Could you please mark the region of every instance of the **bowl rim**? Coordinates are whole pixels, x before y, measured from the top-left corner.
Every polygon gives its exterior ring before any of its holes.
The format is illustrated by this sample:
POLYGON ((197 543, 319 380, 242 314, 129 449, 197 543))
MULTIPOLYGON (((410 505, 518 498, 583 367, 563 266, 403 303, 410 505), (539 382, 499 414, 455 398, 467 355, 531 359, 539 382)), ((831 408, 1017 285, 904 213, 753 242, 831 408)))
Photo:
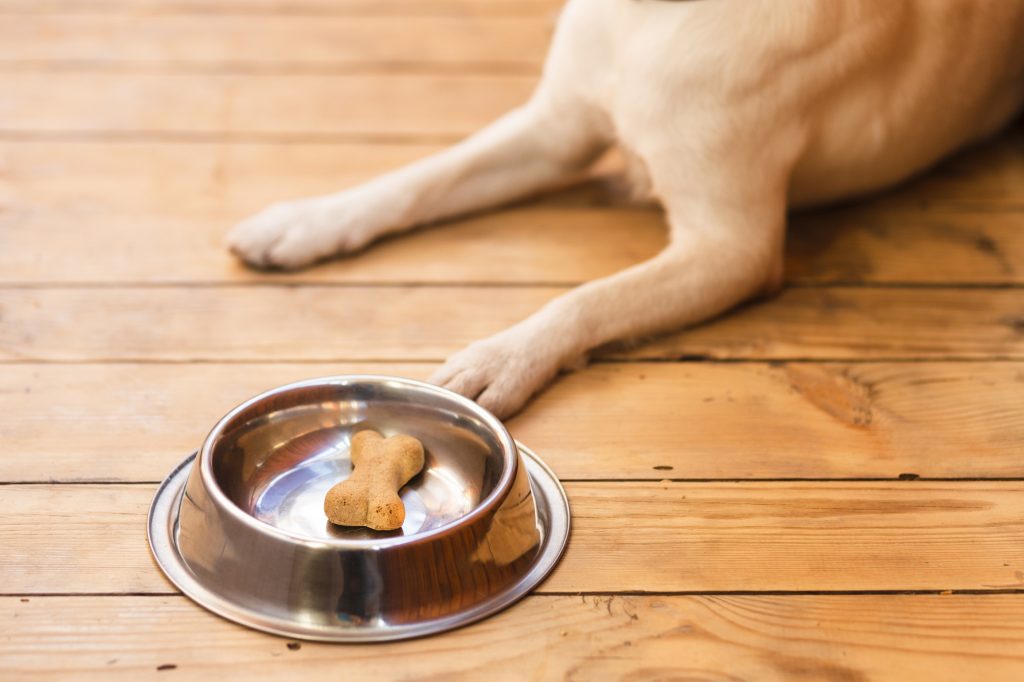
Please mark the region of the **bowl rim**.
POLYGON ((147 534, 151 552, 162 572, 187 597, 203 608, 240 625, 281 636, 312 641, 339 643, 369 643, 410 639, 437 634, 464 626, 490 616, 512 605, 543 583, 561 560, 570 540, 571 514, 565 489, 552 470, 528 447, 517 443, 523 470, 529 481, 543 529, 540 548, 518 581, 472 607, 447 616, 398 625, 385 625, 369 620, 363 626, 317 626, 299 618, 285 619, 269 615, 203 582, 192 571, 178 541, 177 531, 181 505, 198 451, 193 452, 173 469, 158 488, 148 513, 147 534))
POLYGON ((425 382, 404 377, 376 374, 346 374, 321 377, 294 382, 271 389, 248 399, 231 410, 220 419, 206 436, 198 452, 200 481, 215 505, 254 531, 269 534, 290 543, 317 549, 362 550, 377 550, 397 546, 413 545, 455 532, 496 511, 508 496, 519 470, 519 454, 515 441, 499 419, 476 402, 450 390, 425 382), (455 402, 479 418, 496 436, 502 450, 503 470, 493 490, 471 511, 463 516, 425 532, 407 536, 361 539, 342 538, 318 539, 282 529, 260 520, 247 513, 228 497, 217 482, 213 472, 211 451, 216 438, 222 434, 227 424, 243 411, 260 402, 293 390, 309 387, 336 385, 350 385, 355 383, 395 383, 438 394, 455 402))

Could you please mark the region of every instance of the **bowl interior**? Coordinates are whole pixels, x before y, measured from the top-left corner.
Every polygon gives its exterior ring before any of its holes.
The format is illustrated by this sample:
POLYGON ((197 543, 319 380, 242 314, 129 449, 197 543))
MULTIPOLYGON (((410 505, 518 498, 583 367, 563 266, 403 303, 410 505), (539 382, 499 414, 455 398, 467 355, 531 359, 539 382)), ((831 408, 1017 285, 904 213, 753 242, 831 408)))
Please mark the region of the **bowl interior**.
POLYGON ((457 521, 477 508, 499 484, 513 454, 506 453, 494 428, 462 399, 421 383, 366 378, 333 380, 290 387, 256 400, 217 426, 208 441, 211 467, 216 485, 239 509, 263 522, 308 539, 361 539, 417 535, 457 521), (386 436, 404 432, 421 440, 426 452, 424 469, 405 486, 400 494, 407 509, 403 528, 386 533, 359 528, 344 528, 329 523, 322 508, 327 490, 348 476, 351 470, 349 451, 351 436, 363 429, 374 429, 386 436))

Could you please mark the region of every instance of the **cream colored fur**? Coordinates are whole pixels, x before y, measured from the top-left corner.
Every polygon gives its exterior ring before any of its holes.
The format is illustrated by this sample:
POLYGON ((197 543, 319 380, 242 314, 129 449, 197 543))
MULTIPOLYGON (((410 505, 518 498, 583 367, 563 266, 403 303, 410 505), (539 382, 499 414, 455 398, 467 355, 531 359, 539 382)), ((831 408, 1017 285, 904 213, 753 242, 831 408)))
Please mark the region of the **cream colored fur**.
POLYGON ((357 187, 329 196, 277 204, 236 226, 227 239, 233 252, 256 267, 300 268, 327 257, 359 250, 382 236, 534 193, 581 170, 613 143, 626 150, 667 212, 671 244, 652 260, 574 289, 514 326, 454 354, 432 380, 475 399, 501 417, 513 413, 562 369, 572 367, 597 346, 694 324, 781 284, 786 208, 847 198, 895 184, 954 150, 999 130, 1018 111, 1024 98, 1024 0, 577 0, 571 0, 562 13, 541 83, 529 102, 453 148, 357 187))

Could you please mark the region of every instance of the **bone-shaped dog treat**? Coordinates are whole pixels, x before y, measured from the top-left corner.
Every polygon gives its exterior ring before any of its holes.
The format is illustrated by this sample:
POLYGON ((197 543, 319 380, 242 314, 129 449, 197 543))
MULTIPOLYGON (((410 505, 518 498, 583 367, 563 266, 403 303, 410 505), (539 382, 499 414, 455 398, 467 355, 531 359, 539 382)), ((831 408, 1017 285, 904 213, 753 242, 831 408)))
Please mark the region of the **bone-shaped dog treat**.
POLYGON ((355 434, 351 441, 351 459, 354 469, 349 478, 331 488, 325 497, 324 510, 330 522, 341 526, 364 526, 376 530, 393 530, 401 527, 405 519, 405 508, 397 492, 424 467, 424 448, 416 438, 406 435, 395 435, 386 439, 377 431, 365 430, 355 434))

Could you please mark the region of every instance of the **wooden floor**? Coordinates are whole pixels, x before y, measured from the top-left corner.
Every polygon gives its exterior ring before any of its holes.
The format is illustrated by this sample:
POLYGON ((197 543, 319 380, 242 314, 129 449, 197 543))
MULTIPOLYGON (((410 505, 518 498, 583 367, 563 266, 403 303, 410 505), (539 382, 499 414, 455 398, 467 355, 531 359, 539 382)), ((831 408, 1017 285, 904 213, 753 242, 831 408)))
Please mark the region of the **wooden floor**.
POLYGON ((523 317, 576 283, 609 273, 654 254, 666 239, 658 212, 619 204, 597 182, 382 244, 364 255, 289 276, 249 272, 223 252, 221 238, 231 223, 273 200, 345 187, 449 144, 525 98, 536 81, 557 1, 528 0, 0 0, 0 593, 0 679, 303 679, 955 681, 1024 680, 1024 129, 1019 123, 1001 138, 871 202, 794 218, 787 258, 788 289, 775 300, 636 348, 608 352, 586 370, 561 380, 508 426, 565 480, 576 524, 565 560, 536 593, 495 618, 443 636, 374 647, 297 643, 237 627, 195 606, 161 577, 146 548, 145 516, 157 484, 229 407, 265 388, 321 374, 374 371, 425 378, 448 354, 523 317))

